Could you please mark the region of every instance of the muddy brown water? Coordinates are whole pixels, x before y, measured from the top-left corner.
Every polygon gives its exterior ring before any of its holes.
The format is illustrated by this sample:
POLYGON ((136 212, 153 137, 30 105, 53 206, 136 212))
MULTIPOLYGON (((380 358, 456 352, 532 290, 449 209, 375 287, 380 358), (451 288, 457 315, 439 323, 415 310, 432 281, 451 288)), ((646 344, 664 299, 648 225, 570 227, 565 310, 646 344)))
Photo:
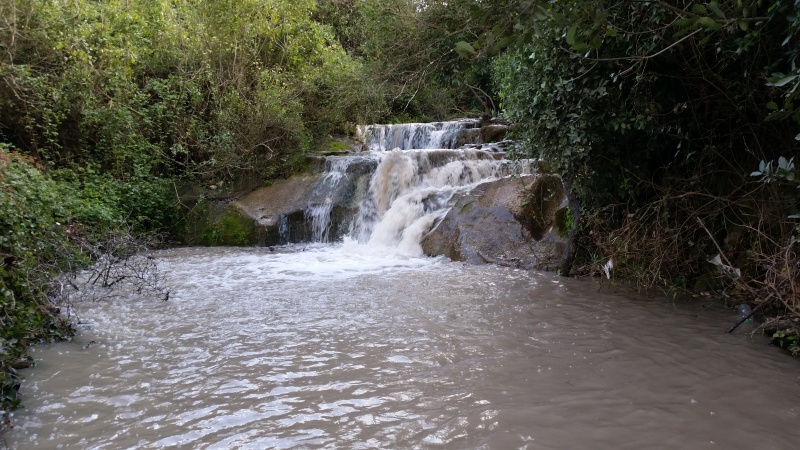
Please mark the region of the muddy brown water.
POLYGON ((134 298, 75 305, 81 319, 91 323, 71 342, 38 347, 33 353, 38 366, 24 372, 24 408, 13 413, 15 428, 4 437, 10 449, 289 448, 686 449, 800 448, 800 362, 766 346, 765 338, 723 332, 737 318, 734 312, 715 306, 701 311, 700 303, 677 303, 664 298, 638 298, 631 292, 616 292, 610 284, 492 266, 467 266, 441 259, 378 255, 345 244, 274 252, 263 249, 178 249, 157 254, 173 291, 168 302, 134 298))

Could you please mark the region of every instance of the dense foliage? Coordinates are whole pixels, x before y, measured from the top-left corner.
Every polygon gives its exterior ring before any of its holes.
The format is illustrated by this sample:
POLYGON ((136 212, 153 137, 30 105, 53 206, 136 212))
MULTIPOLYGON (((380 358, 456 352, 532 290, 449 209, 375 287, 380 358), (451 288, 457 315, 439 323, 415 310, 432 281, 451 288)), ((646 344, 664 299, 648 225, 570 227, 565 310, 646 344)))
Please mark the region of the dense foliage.
POLYGON ((447 111, 432 116, 485 109, 514 123, 514 138, 521 142, 517 156, 539 157, 564 176, 581 211, 579 269, 595 270, 611 258, 619 275, 632 278, 647 286, 660 285, 774 300, 798 314, 797 294, 798 183, 795 179, 800 117, 798 110, 798 1, 693 2, 684 0, 627 2, 460 0, 418 2, 395 0, 360 10, 369 27, 355 41, 369 64, 381 63, 385 69, 379 80, 397 93, 389 110, 418 116, 438 110, 423 99, 428 96, 447 111), (732 281, 727 268, 738 269, 742 276, 732 281), (721 266, 708 262, 719 254, 721 266))
POLYGON ((642 284, 712 293, 756 304, 765 303, 778 318, 771 326, 799 329, 793 318, 800 317, 798 253, 800 193, 796 172, 800 126, 800 70, 796 61, 800 50, 800 2, 792 0, 750 0, 734 2, 670 0, 631 2, 460 0, 418 2, 395 0, 374 5, 369 2, 344 2, 368 6, 359 10, 367 25, 353 42, 369 64, 381 64, 385 69, 377 79, 395 94, 387 109, 396 115, 441 116, 466 111, 489 111, 513 122, 518 156, 538 157, 565 177, 579 214, 577 271, 594 271, 611 259, 617 276, 630 278, 642 284))
POLYGON ((93 165, 117 178, 135 180, 189 173, 211 179, 228 176, 232 170, 257 168, 278 173, 299 162, 312 144, 334 132, 345 131, 357 117, 346 116, 349 112, 370 110, 359 91, 361 66, 338 45, 330 28, 311 19, 315 1, 252 0, 231 2, 207 1, 68 1, 24 0, 0 3, 0 14, 6 25, 0 28, 0 137, 39 160, 67 167, 93 165))
POLYGON ((374 119, 388 122, 439 120, 459 116, 469 116, 485 112, 489 115, 493 108, 490 84, 491 67, 487 64, 463 58, 465 50, 455 44, 480 38, 481 29, 475 25, 473 16, 481 15, 481 2, 463 1, 427 0, 423 2, 414 0, 319 0, 318 18, 331 25, 342 45, 363 62, 368 82, 366 96, 375 100, 374 119))
POLYGON ((0 229, 0 407, 5 408, 17 405, 18 378, 15 369, 27 366, 25 351, 29 346, 42 340, 65 337, 71 333, 71 326, 55 312, 47 299, 47 291, 50 279, 63 269, 64 255, 73 255, 63 222, 63 212, 56 184, 43 175, 30 159, 0 148, 0 229))
MULTIPOLYGON (((582 206, 582 259, 590 269, 612 258, 618 275, 629 276, 647 286, 658 285, 713 291, 754 303, 769 302, 776 314, 800 315, 798 254, 800 195, 795 177, 800 123, 797 108, 798 3, 791 1, 695 2, 686 1, 600 2, 561 1, 546 5, 548 9, 518 10, 505 30, 526 20, 537 24, 535 34, 509 33, 513 43, 495 60, 494 73, 505 114, 517 125, 517 137, 525 143, 523 152, 548 160, 565 176, 582 206)), ((798 327, 789 320, 778 321, 775 326, 798 327)))

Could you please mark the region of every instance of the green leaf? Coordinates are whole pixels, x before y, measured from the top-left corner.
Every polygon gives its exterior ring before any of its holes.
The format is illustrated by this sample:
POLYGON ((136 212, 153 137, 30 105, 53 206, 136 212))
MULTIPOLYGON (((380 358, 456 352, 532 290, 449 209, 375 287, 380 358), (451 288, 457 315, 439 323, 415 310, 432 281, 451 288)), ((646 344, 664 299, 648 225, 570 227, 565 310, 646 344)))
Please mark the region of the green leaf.
POLYGON ((781 74, 776 74, 776 76, 769 78, 770 82, 766 84, 769 86, 780 87, 784 86, 794 80, 798 78, 799 74, 796 74, 785 76, 781 74))
POLYGON ((568 31, 566 35, 566 41, 570 46, 574 46, 575 44, 576 35, 577 31, 577 26, 573 25, 568 31))
MULTIPOLYGON (((772 101, 768 103, 767 102, 766 108, 769 110, 778 110, 778 106, 776 102, 772 101)), ((798 136, 800 136, 799 134, 798 136)))
POLYGON ((536 5, 534 9, 534 13, 533 14, 535 19, 541 21, 548 19, 551 15, 545 8, 539 5, 536 5))
POLYGON ((721 29, 723 26, 710 17, 701 17, 697 19, 697 23, 704 28, 710 31, 715 31, 721 29))
POLYGON ((513 41, 513 36, 504 36, 497 40, 492 46, 492 52, 499 52, 509 46, 513 41))
POLYGON ((455 44, 455 49, 457 53, 461 56, 472 55, 476 54, 476 51, 472 45, 464 41, 460 41, 455 44))
POLYGON ((691 9, 693 13, 701 15, 709 14, 706 8, 701 4, 694 4, 691 9))
POLYGON ((749 22, 745 20, 741 20, 737 21, 737 24, 742 31, 747 31, 749 28, 749 22))
POLYGON ((618 32, 619 31, 615 28, 611 27, 607 27, 606 30, 606 36, 612 37, 617 36, 618 32))
POLYGON ((717 1, 713 1, 708 4, 708 8, 711 9, 714 14, 721 19, 725 19, 726 17, 725 15, 719 7, 717 1))

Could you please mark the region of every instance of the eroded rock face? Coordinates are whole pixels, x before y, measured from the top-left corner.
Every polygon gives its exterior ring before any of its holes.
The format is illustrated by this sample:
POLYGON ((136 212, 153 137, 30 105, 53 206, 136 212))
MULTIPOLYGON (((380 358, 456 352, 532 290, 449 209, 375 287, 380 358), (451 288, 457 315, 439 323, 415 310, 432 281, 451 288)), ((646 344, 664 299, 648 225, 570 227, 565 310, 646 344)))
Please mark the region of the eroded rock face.
MULTIPOLYGON (((344 164, 334 170, 327 166, 324 173, 297 175, 285 180, 278 181, 269 186, 258 189, 233 202, 228 206, 243 216, 256 222, 258 230, 258 244, 267 246, 320 240, 335 241, 348 232, 351 220, 357 211, 360 199, 364 197, 369 185, 369 180, 378 162, 368 157, 351 159, 340 159, 344 164), (325 224, 315 219, 314 215, 324 216, 325 224)), ((328 159, 334 163, 336 159, 328 159)))
POLYGON ((281 216, 304 210, 308 202, 308 194, 312 185, 319 180, 320 175, 305 174, 274 182, 271 186, 260 188, 244 196, 231 205, 248 217, 252 218, 259 225, 263 227, 270 227, 275 226, 279 223, 281 216))
POLYGON ((566 198, 561 179, 553 175, 538 175, 538 176, 506 178, 478 186, 471 192, 460 197, 455 205, 434 229, 423 240, 422 246, 425 253, 432 256, 444 255, 453 260, 479 264, 484 263, 493 263, 529 269, 533 268, 549 270, 557 269, 563 259, 567 241, 552 230, 557 212, 564 204, 566 198))

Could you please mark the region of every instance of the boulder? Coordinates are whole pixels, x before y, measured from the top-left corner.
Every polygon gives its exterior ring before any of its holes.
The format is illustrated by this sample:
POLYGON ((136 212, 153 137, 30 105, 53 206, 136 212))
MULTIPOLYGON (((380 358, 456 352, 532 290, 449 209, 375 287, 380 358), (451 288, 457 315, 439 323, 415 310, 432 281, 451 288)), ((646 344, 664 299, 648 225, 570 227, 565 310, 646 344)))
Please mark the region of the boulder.
POLYGON ((481 134, 482 142, 487 143, 497 142, 501 141, 505 139, 507 134, 507 126, 500 124, 491 124, 481 128, 481 134))
POLYGON ((308 194, 312 185, 319 180, 320 175, 303 174, 277 181, 269 186, 260 188, 244 196, 232 203, 231 207, 238 209, 244 215, 252 219, 259 225, 266 228, 278 225, 281 217, 305 209, 308 203, 308 194))
POLYGON ((356 214, 360 199, 364 197, 368 188, 369 180, 377 165, 377 160, 368 157, 358 158, 350 157, 346 159, 329 158, 323 161, 326 166, 321 168, 325 173, 295 175, 287 179, 277 181, 269 186, 260 188, 228 204, 227 208, 247 220, 255 222, 256 228, 252 244, 271 246, 280 244, 306 242, 320 238, 321 232, 328 241, 336 240, 348 232, 351 220, 356 214), (330 164, 343 163, 337 170, 331 170, 330 164))
POLYGON ((506 178, 480 185, 467 194, 462 194, 448 213, 423 240, 422 246, 425 253, 432 256, 444 255, 454 260, 478 264, 492 263, 530 269, 556 270, 562 264, 568 239, 553 228, 559 210, 566 206, 566 196, 561 179, 554 175, 535 175, 533 176, 506 178))

